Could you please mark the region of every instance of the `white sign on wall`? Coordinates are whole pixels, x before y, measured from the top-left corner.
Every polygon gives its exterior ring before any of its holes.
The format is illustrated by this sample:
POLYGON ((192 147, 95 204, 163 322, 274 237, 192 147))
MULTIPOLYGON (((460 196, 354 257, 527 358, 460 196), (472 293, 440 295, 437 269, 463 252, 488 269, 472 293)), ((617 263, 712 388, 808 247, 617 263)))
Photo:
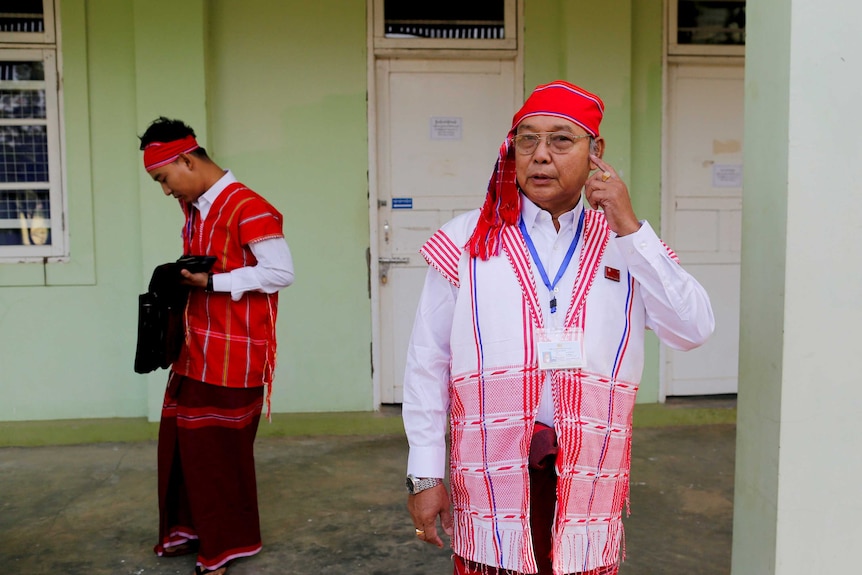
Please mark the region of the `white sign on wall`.
POLYGON ((430 140, 462 140, 462 118, 458 117, 430 117, 430 140))
POLYGON ((715 188, 742 188, 743 182, 743 168, 742 164, 713 164, 712 177, 713 181, 712 186, 715 188))

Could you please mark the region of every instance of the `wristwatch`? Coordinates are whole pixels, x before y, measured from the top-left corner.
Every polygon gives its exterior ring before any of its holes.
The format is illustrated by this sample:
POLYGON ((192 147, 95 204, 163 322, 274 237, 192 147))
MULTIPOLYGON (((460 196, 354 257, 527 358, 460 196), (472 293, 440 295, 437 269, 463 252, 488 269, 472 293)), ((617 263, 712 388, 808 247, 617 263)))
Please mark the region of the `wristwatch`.
POLYGON ((418 478, 411 474, 408 474, 406 478, 406 485, 409 495, 415 495, 425 490, 440 484, 442 483, 442 479, 438 478, 418 478))

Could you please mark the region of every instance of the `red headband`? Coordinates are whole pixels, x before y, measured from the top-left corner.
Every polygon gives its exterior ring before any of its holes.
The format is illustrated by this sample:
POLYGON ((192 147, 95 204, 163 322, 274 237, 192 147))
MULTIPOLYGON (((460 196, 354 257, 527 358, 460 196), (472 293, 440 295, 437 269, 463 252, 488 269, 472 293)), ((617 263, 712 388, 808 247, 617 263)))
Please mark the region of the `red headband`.
POLYGON ((479 257, 484 260, 499 254, 502 229, 507 225, 517 225, 520 214, 520 196, 518 192, 513 140, 518 125, 527 117, 543 115, 559 117, 572 122, 581 127, 594 137, 599 136, 599 125, 603 116, 604 104, 599 97, 567 82, 559 80, 548 84, 537 86, 522 107, 513 117, 512 126, 506 139, 503 143, 488 186, 488 192, 475 229, 467 245, 472 257, 479 257))
POLYGON ((183 138, 169 142, 153 142, 144 147, 143 159, 145 168, 148 172, 173 162, 182 154, 187 154, 200 147, 193 136, 190 135, 183 138))
POLYGON ((543 115, 560 117, 579 125, 591 135, 595 137, 599 137, 599 125, 602 119, 604 111, 604 105, 601 99, 597 96, 565 81, 557 81, 548 84, 537 86, 519 111, 514 115, 512 125, 512 133, 524 119, 531 116, 543 115))

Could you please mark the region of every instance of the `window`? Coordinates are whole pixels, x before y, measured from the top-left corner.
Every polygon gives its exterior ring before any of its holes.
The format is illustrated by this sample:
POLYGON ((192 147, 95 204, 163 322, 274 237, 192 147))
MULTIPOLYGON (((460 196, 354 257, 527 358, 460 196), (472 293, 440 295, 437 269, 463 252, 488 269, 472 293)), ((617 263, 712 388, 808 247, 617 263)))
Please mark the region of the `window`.
POLYGON ((417 2, 413 0, 375 0, 375 48, 508 49, 517 49, 517 44, 515 20, 516 0, 476 0, 469 2, 458 0, 438 0, 434 2, 417 2))
POLYGON ((743 56, 745 43, 746 0, 671 0, 669 46, 669 55, 700 55, 743 56))
POLYGON ((38 259, 66 255, 61 178, 57 68, 57 49, 54 32, 54 12, 51 0, 4 0, 0 9, 0 261, 38 259))
POLYGON ((55 43, 54 24, 54 8, 51 0, 3 0, 0 4, 0 43, 26 43, 51 44, 55 43))

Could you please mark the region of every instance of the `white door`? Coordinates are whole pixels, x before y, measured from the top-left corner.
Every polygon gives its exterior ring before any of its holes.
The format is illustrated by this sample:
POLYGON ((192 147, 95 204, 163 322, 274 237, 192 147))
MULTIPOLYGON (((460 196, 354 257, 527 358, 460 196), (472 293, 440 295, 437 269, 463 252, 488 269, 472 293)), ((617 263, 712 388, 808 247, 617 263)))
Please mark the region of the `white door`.
POLYGON ((481 206, 499 147, 508 130, 520 96, 517 90, 514 60, 455 60, 379 59, 376 64, 376 91, 378 273, 379 328, 379 379, 381 403, 400 403, 407 345, 427 266, 418 249, 439 227, 455 215, 481 206))
POLYGON ((699 280, 709 293, 716 319, 715 333, 703 347, 687 352, 665 351, 664 391, 667 396, 736 393, 738 364, 739 296, 742 195, 743 113, 744 108, 743 65, 696 65, 674 64, 669 70, 668 142, 666 160, 667 175, 664 238, 676 252, 687 269, 699 280))

